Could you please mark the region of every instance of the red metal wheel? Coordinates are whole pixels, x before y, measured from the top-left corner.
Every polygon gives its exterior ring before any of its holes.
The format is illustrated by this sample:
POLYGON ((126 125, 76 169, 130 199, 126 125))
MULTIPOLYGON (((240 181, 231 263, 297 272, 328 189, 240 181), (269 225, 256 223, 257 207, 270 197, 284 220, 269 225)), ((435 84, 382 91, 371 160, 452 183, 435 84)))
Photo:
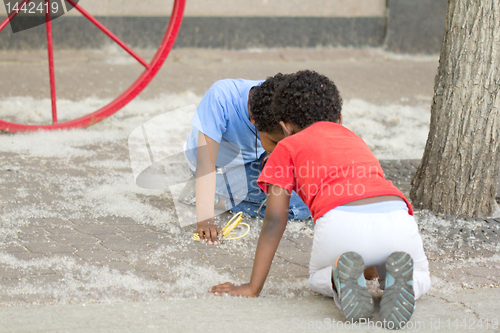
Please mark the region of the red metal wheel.
MULTIPOLYGON (((147 62, 91 15, 87 12, 77 3, 73 0, 67 0, 85 17, 95 25, 146 68, 132 85, 120 95, 108 104, 98 110, 80 118, 61 123, 57 121, 56 89, 54 70, 54 60, 52 40, 52 27, 50 19, 50 10, 46 14, 46 27, 50 82, 52 113, 52 124, 48 125, 37 125, 21 124, 0 120, 0 130, 10 132, 45 130, 64 129, 86 127, 101 121, 115 113, 127 104, 133 99, 147 86, 157 73, 167 58, 169 53, 173 46, 182 21, 185 4, 185 0, 174 0, 174 3, 169 23, 162 41, 158 49, 150 63, 147 62)), ((0 24, 0 31, 19 13, 13 12, 0 24)), ((30 2, 32 0, 23 0, 18 7, 21 8, 23 4, 30 2)), ((50 8, 50 0, 45 0, 50 8)))

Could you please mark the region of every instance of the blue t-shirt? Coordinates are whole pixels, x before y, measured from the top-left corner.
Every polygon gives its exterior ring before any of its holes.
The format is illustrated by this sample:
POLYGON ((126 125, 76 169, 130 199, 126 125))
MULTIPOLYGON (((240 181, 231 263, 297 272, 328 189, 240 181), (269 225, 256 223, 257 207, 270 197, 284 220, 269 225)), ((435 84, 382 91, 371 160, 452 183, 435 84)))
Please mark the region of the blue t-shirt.
POLYGON ((191 168, 196 167, 196 154, 198 138, 198 133, 201 132, 220 144, 216 163, 216 167, 233 167, 245 164, 257 160, 264 152, 256 128, 249 120, 248 105, 248 97, 250 89, 261 84, 263 80, 259 81, 239 79, 226 79, 215 82, 203 97, 191 122, 193 128, 187 139, 185 147, 185 153, 191 168))

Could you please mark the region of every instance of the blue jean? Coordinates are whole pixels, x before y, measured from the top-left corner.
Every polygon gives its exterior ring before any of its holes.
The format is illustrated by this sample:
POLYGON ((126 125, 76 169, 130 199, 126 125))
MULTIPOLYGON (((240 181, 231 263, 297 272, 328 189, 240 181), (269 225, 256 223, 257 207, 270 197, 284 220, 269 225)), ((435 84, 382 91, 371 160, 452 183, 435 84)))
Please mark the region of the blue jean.
MULTIPOLYGON (((262 170, 261 162, 264 156, 263 154, 258 161, 249 162, 243 166, 232 169, 226 172, 217 172, 216 189, 216 195, 224 199, 226 208, 236 213, 241 212, 252 217, 264 217, 267 203, 261 204, 266 200, 267 196, 260 188, 257 184, 257 180, 262 170)), ((301 220, 310 217, 310 212, 307 206, 295 192, 292 192, 290 199, 289 214, 289 219, 301 220)))

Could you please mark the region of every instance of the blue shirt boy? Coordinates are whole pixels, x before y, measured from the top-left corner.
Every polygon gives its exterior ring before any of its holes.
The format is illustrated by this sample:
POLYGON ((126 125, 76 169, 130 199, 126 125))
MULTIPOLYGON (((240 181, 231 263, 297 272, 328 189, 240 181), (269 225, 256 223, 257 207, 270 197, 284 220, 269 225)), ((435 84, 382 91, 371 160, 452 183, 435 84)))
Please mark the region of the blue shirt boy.
POLYGON ((239 79, 226 79, 215 82, 204 96, 198 107, 196 112, 191 121, 193 128, 187 139, 185 147, 185 153, 192 171, 196 170, 196 156, 198 137, 198 133, 201 132, 220 144, 217 158, 216 166, 229 168, 243 165, 256 160, 264 153, 256 128, 249 120, 248 103, 249 92, 252 87, 260 85, 263 81, 259 81, 239 79))

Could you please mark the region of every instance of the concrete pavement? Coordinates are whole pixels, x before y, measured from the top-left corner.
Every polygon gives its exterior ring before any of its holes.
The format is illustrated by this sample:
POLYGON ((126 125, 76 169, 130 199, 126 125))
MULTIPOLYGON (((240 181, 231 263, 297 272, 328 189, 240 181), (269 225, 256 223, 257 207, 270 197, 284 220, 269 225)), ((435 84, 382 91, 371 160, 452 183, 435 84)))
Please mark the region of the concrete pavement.
MULTIPOLYGON (((342 331, 370 332, 381 329, 381 323, 376 315, 371 322, 346 323, 342 321, 342 314, 335 306, 332 300, 321 296, 284 297, 248 299, 240 298, 224 298, 197 300, 182 300, 101 304, 58 305, 42 307, 26 307, 2 308, 0 312, 0 320, 3 324, 2 332, 195 332, 217 331, 222 332, 247 332, 342 331)), ((479 290, 463 290, 448 296, 432 292, 419 301, 411 320, 405 330, 423 332, 499 332, 498 311, 491 308, 492 302, 500 297, 500 288, 479 290)))

